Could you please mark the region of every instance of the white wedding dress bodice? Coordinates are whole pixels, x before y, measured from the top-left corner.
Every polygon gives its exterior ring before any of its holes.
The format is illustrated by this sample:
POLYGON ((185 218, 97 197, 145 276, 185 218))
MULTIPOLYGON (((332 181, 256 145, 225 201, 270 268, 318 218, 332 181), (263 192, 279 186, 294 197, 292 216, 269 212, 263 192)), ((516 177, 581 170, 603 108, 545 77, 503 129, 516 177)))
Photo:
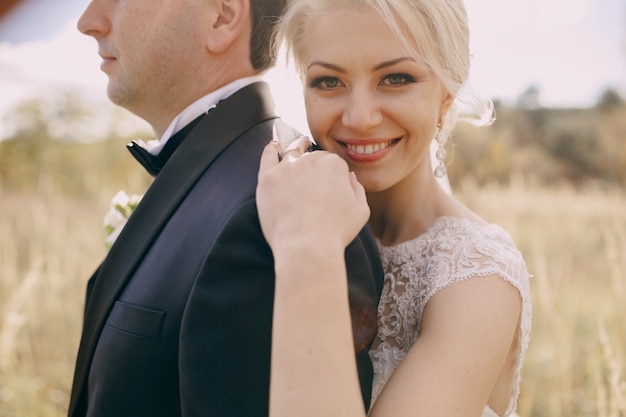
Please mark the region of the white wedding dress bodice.
MULTIPOLYGON (((427 231, 413 240, 389 247, 379 246, 385 274, 384 285, 378 309, 379 330, 370 352, 374 368, 372 404, 376 401, 384 386, 420 334, 421 317, 427 302, 438 291, 454 283, 474 277, 498 275, 518 289, 522 302, 515 384, 513 393, 505 416, 514 415, 519 394, 520 372, 524 354, 527 347, 531 325, 531 310, 529 277, 524 260, 507 232, 497 225, 485 225, 467 219, 452 217, 442 217, 437 219, 427 231)), ((487 404, 481 417, 499 417, 487 404)))

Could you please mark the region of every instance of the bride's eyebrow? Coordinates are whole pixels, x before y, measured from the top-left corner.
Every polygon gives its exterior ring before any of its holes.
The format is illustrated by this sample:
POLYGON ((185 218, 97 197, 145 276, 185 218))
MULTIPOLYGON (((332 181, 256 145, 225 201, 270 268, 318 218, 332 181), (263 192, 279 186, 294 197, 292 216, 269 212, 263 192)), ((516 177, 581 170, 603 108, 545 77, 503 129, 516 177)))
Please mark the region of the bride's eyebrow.
MULTIPOLYGON (((399 63, 407 61, 411 61, 417 63, 415 59, 411 57, 402 57, 382 62, 376 65, 372 68, 372 72, 375 72, 385 68, 393 66, 399 63)), ((307 71, 314 66, 320 66, 324 68, 346 74, 348 72, 342 67, 335 64, 317 60, 310 63, 307 67, 307 71)))
POLYGON ((314 61, 307 66, 307 72, 311 67, 315 66, 318 66, 342 73, 346 73, 345 69, 337 65, 321 61, 314 61))
POLYGON ((399 58, 387 61, 381 63, 376 65, 372 70, 372 72, 380 70, 397 64, 401 62, 408 61, 418 62, 413 58, 411 57, 401 57, 399 58))

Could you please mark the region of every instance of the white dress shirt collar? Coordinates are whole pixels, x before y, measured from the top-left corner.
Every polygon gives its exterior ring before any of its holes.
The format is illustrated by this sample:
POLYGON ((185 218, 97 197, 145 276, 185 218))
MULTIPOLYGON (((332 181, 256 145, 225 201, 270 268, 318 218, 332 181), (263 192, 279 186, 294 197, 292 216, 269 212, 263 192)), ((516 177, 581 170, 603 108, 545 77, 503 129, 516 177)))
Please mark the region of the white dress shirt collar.
POLYGON ((172 136, 203 113, 216 106, 218 102, 227 98, 242 88, 256 82, 263 81, 262 75, 257 75, 236 80, 204 96, 193 103, 186 108, 177 116, 173 119, 159 140, 151 140, 141 146, 154 155, 158 155, 161 150, 172 136))

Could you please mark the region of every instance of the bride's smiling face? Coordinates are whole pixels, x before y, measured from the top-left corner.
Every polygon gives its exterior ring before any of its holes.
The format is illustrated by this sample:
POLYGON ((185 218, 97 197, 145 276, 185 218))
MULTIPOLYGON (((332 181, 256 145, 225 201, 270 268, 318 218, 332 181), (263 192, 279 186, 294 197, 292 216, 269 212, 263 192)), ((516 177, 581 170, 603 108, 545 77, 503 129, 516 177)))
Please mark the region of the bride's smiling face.
POLYGON ((397 38, 384 20, 374 10, 341 8, 326 11, 310 19, 306 24, 299 59, 304 72, 305 84, 305 103, 310 130, 317 143, 324 149, 338 154, 346 160, 368 192, 384 191, 403 181, 411 181, 422 175, 432 175, 429 146, 436 133, 437 125, 453 101, 442 83, 429 68, 415 60, 412 54, 397 38))

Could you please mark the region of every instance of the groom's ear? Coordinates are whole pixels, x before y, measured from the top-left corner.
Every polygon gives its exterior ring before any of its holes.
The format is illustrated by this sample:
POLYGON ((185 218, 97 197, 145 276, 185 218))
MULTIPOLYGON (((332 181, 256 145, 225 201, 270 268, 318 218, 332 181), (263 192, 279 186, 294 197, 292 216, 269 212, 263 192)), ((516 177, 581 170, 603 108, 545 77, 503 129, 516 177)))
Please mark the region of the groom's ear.
POLYGON ((206 39, 206 46, 209 51, 215 54, 219 54, 223 53, 232 45, 237 42, 245 41, 245 45, 249 45, 251 33, 251 26, 250 7, 249 0, 212 0, 214 12, 211 17, 210 27, 206 39))

